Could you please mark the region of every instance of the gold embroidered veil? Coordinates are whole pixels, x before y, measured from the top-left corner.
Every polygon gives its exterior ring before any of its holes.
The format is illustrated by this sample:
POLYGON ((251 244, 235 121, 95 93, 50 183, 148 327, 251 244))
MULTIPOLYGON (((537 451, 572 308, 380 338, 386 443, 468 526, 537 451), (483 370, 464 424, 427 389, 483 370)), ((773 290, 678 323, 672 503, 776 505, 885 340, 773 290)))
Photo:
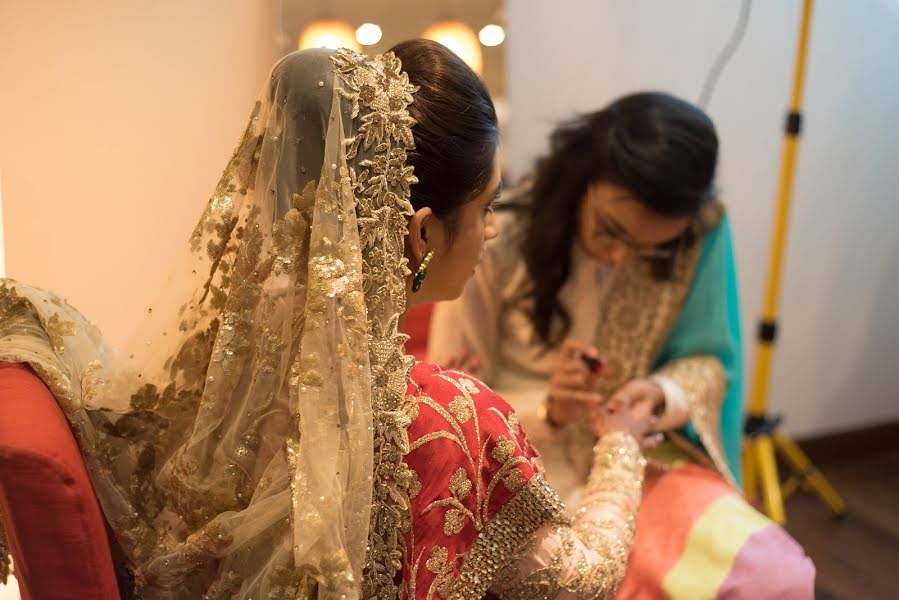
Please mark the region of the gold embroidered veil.
POLYGON ((406 519, 409 476, 401 464, 408 422, 400 410, 411 360, 404 356, 397 322, 405 307, 407 264, 403 250, 413 173, 405 154, 413 145, 408 107, 415 91, 394 55, 366 58, 345 50, 293 52, 276 64, 237 147, 186 248, 186 252, 130 347, 118 353, 104 346, 97 330, 57 296, 6 279, 0 287, 0 359, 29 363, 50 387, 76 431, 102 508, 133 571, 140 598, 318 598, 396 597, 394 579, 402 557, 399 534, 406 519))

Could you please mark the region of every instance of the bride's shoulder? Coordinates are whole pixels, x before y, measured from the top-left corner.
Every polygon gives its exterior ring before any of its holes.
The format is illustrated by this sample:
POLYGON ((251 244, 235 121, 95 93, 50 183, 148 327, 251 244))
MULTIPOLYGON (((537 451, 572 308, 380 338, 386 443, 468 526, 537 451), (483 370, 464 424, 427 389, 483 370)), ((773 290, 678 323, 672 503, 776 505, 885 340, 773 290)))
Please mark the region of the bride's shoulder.
POLYGON ((440 408, 459 418, 460 422, 465 422, 476 413, 483 416, 492 414, 508 419, 514 412, 507 402, 487 385, 470 373, 453 369, 446 369, 436 364, 427 362, 417 362, 410 374, 410 395, 419 402, 426 400, 429 405, 440 408))
POLYGON ((457 370, 445 369, 431 363, 418 362, 411 372, 411 391, 404 406, 404 413, 410 417, 408 432, 410 453, 406 458, 414 464, 421 460, 432 461, 439 457, 441 464, 468 464, 472 457, 480 457, 478 475, 485 483, 482 489, 493 489, 492 480, 498 476, 503 482, 505 491, 494 499, 501 503, 504 497, 517 491, 540 469, 536 452, 521 429, 518 416, 505 400, 473 375, 457 370))

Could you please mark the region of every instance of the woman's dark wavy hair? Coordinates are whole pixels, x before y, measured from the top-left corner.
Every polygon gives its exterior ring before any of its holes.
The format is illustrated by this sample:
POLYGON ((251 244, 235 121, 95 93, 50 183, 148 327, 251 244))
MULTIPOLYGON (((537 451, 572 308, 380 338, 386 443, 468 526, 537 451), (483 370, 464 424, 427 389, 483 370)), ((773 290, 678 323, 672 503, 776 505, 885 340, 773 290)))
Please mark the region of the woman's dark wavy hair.
MULTIPOLYGON (((631 192, 643 205, 659 215, 695 218, 702 207, 715 198, 714 177, 717 159, 718 141, 713 123, 703 111, 694 105, 665 93, 647 92, 622 97, 600 111, 583 115, 561 125, 551 135, 549 153, 536 164, 529 202, 524 208, 523 255, 530 283, 521 299, 527 300, 529 316, 541 342, 547 348, 557 345, 568 333, 572 320, 558 299, 559 291, 570 275, 572 264, 572 245, 577 238, 577 225, 581 204, 590 185, 602 181, 622 186, 631 192)), ((673 271, 673 260, 652 263, 653 274, 659 278, 670 278, 673 271)), ((695 235, 689 227, 682 238, 671 242, 676 249, 695 242, 695 235)))
POLYGON ((446 223, 452 234, 460 207, 484 190, 490 179, 499 138, 496 112, 490 96, 483 82, 458 56, 441 44, 429 40, 417 39, 399 43, 390 49, 400 60, 411 82, 419 87, 409 108, 410 115, 417 122, 412 128, 415 147, 408 155, 408 164, 412 166, 419 183, 412 186, 411 202, 415 210, 427 206, 446 223))

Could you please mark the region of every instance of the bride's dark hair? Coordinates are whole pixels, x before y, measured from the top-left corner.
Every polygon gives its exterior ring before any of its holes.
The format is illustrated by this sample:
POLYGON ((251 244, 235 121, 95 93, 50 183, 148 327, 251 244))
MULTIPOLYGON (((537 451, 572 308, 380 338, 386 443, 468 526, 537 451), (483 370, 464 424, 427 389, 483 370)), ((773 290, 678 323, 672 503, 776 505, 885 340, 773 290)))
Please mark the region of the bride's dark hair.
POLYGON ((495 108, 483 81, 455 54, 439 43, 422 39, 400 42, 390 50, 402 61, 402 68, 412 83, 420 87, 408 109, 417 124, 412 127, 415 149, 409 153, 407 164, 412 165, 419 182, 412 187, 411 202, 416 210, 426 206, 447 223, 452 231, 459 208, 484 190, 490 178, 499 137, 495 108))

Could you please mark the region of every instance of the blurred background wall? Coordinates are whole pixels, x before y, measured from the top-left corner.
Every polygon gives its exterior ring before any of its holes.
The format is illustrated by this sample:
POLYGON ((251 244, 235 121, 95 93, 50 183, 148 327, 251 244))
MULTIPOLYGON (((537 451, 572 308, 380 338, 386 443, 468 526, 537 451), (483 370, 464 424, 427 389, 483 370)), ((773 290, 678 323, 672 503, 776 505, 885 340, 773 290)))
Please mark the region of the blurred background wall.
MULTIPOLYGON (((731 34, 741 6, 740 1, 556 0, 382 2, 208 1, 140 3, 39 1, 0 3, 0 175, 6 275, 61 292, 99 324, 115 344, 127 340, 217 180, 274 59, 296 47, 298 39, 313 21, 342 19, 353 33, 363 23, 378 24, 383 36, 364 51, 380 53, 399 40, 417 36, 434 23, 449 20, 465 22, 481 56, 482 74, 497 101, 503 123, 505 169, 512 180, 527 172, 554 124, 576 112, 596 109, 623 93, 659 88, 695 101, 715 58, 731 34), (507 38, 496 47, 477 42, 477 32, 490 23, 505 26, 507 38)), ((771 405, 787 414, 787 429, 802 436, 899 419, 899 212, 897 208, 899 131, 899 3, 895 0, 818 0, 814 16, 806 86, 805 129, 801 143, 782 297, 781 336, 776 352, 771 405)), ((781 140, 799 13, 799 0, 754 1, 742 43, 723 72, 708 107, 722 138, 720 188, 735 230, 749 374, 766 263, 781 140)))

